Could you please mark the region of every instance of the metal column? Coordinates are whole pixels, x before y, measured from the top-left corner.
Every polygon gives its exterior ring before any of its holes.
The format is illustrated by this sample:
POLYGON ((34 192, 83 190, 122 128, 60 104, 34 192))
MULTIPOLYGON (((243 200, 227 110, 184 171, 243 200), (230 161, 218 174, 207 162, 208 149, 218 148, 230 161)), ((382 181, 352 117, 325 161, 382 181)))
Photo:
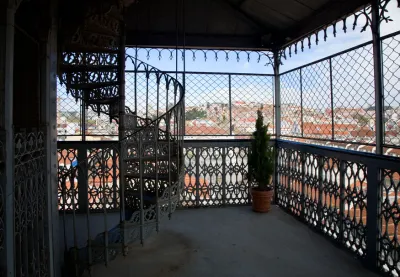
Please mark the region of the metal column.
POLYGON ((4 176, 2 176, 2 192, 0 196, 3 197, 3 208, 4 214, 0 216, 4 216, 3 220, 5 236, 4 245, 4 249, 0 251, 0 274, 5 274, 5 276, 12 277, 15 275, 14 260, 14 182, 14 148, 13 125, 13 80, 14 62, 13 58, 14 54, 14 33, 15 9, 9 6, 4 9, 4 6, 0 8, 0 17, 6 18, 5 25, 0 25, 0 78, 4 78, 0 82, 5 86, 0 87, 1 107, 0 126, 2 132, 3 148, 4 152, 3 160, 5 164, 4 171, 4 176))
POLYGON ((56 16, 57 6, 57 1, 52 1, 52 5, 50 9, 52 17, 45 47, 45 55, 41 63, 42 68, 41 72, 42 84, 41 92, 44 97, 43 113, 43 117, 46 128, 46 148, 47 166, 48 170, 47 175, 46 199, 47 203, 46 217, 45 221, 47 224, 45 232, 47 232, 45 239, 48 239, 49 268, 50 276, 61 276, 61 268, 60 257, 58 249, 60 246, 59 233, 58 188, 58 169, 57 146, 57 56, 57 20, 56 16))
POLYGON ((281 135, 281 109, 280 88, 280 79, 279 72, 280 64, 279 51, 275 51, 273 52, 274 64, 274 77, 275 83, 274 81, 275 87, 275 122, 276 138, 279 139, 281 135))
POLYGON ((382 45, 380 35, 380 0, 373 0, 371 6, 372 7, 371 12, 372 22, 371 26, 373 41, 374 74, 375 96, 375 106, 376 120, 375 124, 376 138, 376 154, 383 154, 384 134, 384 106, 384 93, 383 70, 382 45))

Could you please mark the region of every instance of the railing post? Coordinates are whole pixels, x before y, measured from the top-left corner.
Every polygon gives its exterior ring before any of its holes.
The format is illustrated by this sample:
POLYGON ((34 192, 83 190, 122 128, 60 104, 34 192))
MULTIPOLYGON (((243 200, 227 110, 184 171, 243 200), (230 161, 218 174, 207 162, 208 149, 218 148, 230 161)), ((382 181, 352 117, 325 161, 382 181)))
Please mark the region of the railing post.
POLYGON ((222 205, 225 206, 226 204, 226 155, 227 149, 226 147, 222 147, 222 205))
POLYGON ((274 187, 274 204, 277 205, 278 205, 278 166, 279 151, 278 144, 277 140, 275 140, 273 145, 274 149, 274 173, 273 177, 274 187))
POLYGON ((332 140, 336 139, 335 138, 334 118, 334 105, 333 88, 333 73, 332 62, 332 58, 329 58, 330 74, 330 89, 331 111, 332 129, 332 140))
POLYGON ((301 124, 301 137, 304 137, 304 121, 303 104, 303 78, 302 69, 301 67, 299 71, 300 77, 300 102, 301 124))
POLYGON ((196 147, 195 150, 195 161, 196 166, 195 173, 195 207, 200 207, 200 185, 199 174, 200 172, 199 167, 200 157, 200 153, 199 148, 201 147, 196 147))
POLYGON ((273 52, 274 58, 274 68, 275 98, 275 129, 276 137, 279 139, 281 135, 281 106, 280 89, 281 91, 280 84, 280 77, 279 72, 280 64, 279 51, 275 51, 273 52))
POLYGON ((323 158, 322 156, 318 156, 317 158, 318 166, 318 202, 317 209, 318 209, 317 216, 318 214, 317 229, 322 230, 323 207, 323 158))
POLYGON ((229 81, 229 85, 228 83, 229 89, 229 110, 230 116, 229 114, 230 118, 230 134, 232 137, 233 132, 232 131, 233 124, 232 126, 232 104, 231 87, 231 78, 232 78, 231 74, 228 75, 229 81))
POLYGON ((344 242, 344 234, 343 236, 344 230, 344 222, 345 202, 344 204, 345 196, 345 183, 346 169, 346 165, 344 160, 340 160, 339 163, 339 172, 340 176, 339 181, 340 182, 339 187, 340 194, 339 195, 339 236, 338 240, 342 245, 344 242))
POLYGON ((89 184, 87 162, 90 161, 86 158, 93 153, 87 151, 88 149, 84 143, 81 143, 77 148, 78 155, 77 156, 77 167, 76 171, 78 174, 77 178, 78 196, 78 208, 80 212, 87 212, 87 207, 89 206, 88 199, 88 193, 89 189, 88 188, 89 184))
POLYGON ((382 44, 380 36, 380 6, 381 0, 373 0, 371 6, 371 14, 372 20, 371 26, 373 41, 373 50, 374 72, 375 98, 375 122, 376 144, 376 154, 383 154, 384 134, 384 86, 382 48, 382 44))
POLYGON ((306 166, 305 168, 306 162, 306 153, 304 152, 302 152, 301 157, 302 176, 301 187, 301 219, 304 220, 305 218, 305 181, 305 172, 306 166))
POLYGON ((367 245, 365 264, 369 269, 373 270, 377 270, 378 252, 378 238, 381 232, 379 224, 379 213, 380 207, 379 202, 381 198, 380 175, 380 171, 376 164, 368 164, 367 171, 367 221, 366 228, 367 226, 366 237, 366 247, 367 245))

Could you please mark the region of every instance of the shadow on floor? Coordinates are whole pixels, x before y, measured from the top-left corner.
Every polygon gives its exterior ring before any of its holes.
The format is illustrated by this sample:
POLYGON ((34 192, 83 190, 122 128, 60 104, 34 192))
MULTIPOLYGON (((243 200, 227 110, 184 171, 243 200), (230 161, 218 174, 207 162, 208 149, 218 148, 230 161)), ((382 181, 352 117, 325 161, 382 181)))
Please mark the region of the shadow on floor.
POLYGON ((127 257, 119 257, 110 263, 107 268, 103 265, 97 265, 92 268, 92 277, 128 276, 151 277, 155 276, 170 277, 203 277, 207 276, 224 277, 306 276, 341 277, 354 276, 367 277, 378 276, 366 270, 359 261, 343 250, 336 247, 328 240, 278 208, 274 208, 269 214, 259 214, 251 212, 249 207, 229 207, 217 209, 178 210, 174 213, 172 219, 163 223, 159 234, 155 234, 145 242, 144 246, 136 246, 130 250, 127 257))

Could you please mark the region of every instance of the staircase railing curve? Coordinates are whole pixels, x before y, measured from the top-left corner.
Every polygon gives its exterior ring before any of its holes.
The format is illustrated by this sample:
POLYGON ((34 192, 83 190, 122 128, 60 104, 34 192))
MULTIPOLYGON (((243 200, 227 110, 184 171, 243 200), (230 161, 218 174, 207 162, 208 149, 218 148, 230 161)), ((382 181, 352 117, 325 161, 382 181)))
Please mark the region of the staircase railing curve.
MULTIPOLYGON (((111 193, 106 181, 107 177, 107 165, 103 164, 97 165, 98 175, 104 179, 97 184, 92 184, 91 190, 96 189, 103 201, 104 229, 93 238, 91 226, 90 198, 86 203, 87 244, 83 246, 78 244, 77 235, 77 218, 76 211, 78 204, 74 199, 77 192, 76 180, 79 175, 87 178, 87 172, 95 167, 93 162, 98 155, 103 156, 102 161, 107 160, 106 154, 96 148, 77 164, 68 168, 59 168, 59 181, 62 196, 60 202, 65 227, 67 213, 64 204, 72 205, 73 247, 66 245, 66 230, 64 230, 65 249, 67 250, 66 260, 74 269, 73 275, 79 276, 93 265, 102 262, 107 264, 120 253, 126 255, 130 244, 140 240, 141 244, 155 229, 158 233, 161 219, 167 216, 170 218, 178 203, 183 186, 184 176, 183 147, 184 125, 184 89, 181 83, 173 77, 145 63, 127 55, 126 59, 132 62, 135 71, 145 74, 147 84, 153 77, 156 81, 155 90, 157 116, 153 119, 137 115, 137 110, 132 111, 129 107, 125 107, 124 131, 125 135, 120 141, 110 145, 111 151, 119 152, 119 168, 121 177, 119 183, 119 197, 120 223, 115 226, 109 226, 108 221, 109 212, 107 199, 111 193), (164 91, 165 110, 160 108, 160 91, 164 91), (173 104, 170 108, 169 97, 173 99, 173 104), (67 193, 74 195, 68 201, 67 193)), ((101 105, 108 105, 109 103, 96 103, 94 110, 100 113, 109 114, 110 109, 102 109, 101 105)), ((70 94, 76 99, 87 101, 87 97, 76 91, 70 94)), ((69 76, 71 86, 77 79, 80 83, 87 78, 75 78, 69 76)), ((92 104, 86 106, 93 108, 92 104)), ((146 107, 150 104, 146 101, 146 107)), ((88 179, 84 183, 89 184, 88 179)))

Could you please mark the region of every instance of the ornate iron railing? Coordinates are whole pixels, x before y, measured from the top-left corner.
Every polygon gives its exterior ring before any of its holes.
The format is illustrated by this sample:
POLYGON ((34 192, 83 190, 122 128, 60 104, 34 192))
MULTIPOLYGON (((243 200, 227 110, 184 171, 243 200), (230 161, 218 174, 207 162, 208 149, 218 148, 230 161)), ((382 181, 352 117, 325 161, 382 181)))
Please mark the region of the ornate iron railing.
POLYGON ((181 199, 180 206, 186 208, 237 205, 247 205, 251 203, 251 200, 247 178, 248 166, 247 156, 250 148, 250 140, 225 140, 203 141, 193 140, 191 141, 185 141, 185 146, 184 150, 185 158, 185 184, 181 199))
POLYGON ((17 275, 22 276, 33 274, 34 275, 46 276, 50 274, 49 259, 49 246, 48 233, 46 229, 49 223, 47 214, 49 205, 47 202, 47 171, 45 141, 45 135, 42 131, 35 131, 30 132, 22 131, 14 135, 14 169, 15 173, 14 178, 14 211, 15 251, 15 259, 17 275))
POLYGON ((400 233, 398 215, 400 200, 400 175, 399 169, 400 159, 380 156, 353 151, 349 151, 278 140, 276 144, 277 156, 275 179, 275 200, 276 204, 335 242, 349 250, 364 261, 366 265, 372 269, 378 268, 392 276, 397 276, 400 272, 398 265, 400 261, 398 256, 400 233))
MULTIPOLYGON (((179 206, 184 208, 236 205, 248 205, 251 201, 246 176, 248 171, 247 157, 250 145, 249 140, 225 140, 205 141, 193 140, 186 141, 183 150, 185 171, 183 191, 180 196, 179 206)), ((120 198, 119 191, 119 151, 113 146, 113 142, 58 142, 59 182, 58 186, 59 204, 59 210, 63 213, 85 213, 89 209, 91 213, 102 212, 105 207, 110 212, 119 211, 120 198), (72 170, 69 175, 63 175, 64 170, 72 170), (87 159, 86 164, 82 162, 87 159)))
MULTIPOLYGON (((270 142, 276 147, 275 201, 277 205, 334 241, 335 243, 348 249, 372 268, 376 267, 392 276, 400 273, 397 267, 399 259, 397 254, 399 250, 400 228, 398 218, 400 199, 400 159, 380 156, 372 154, 287 141, 279 140, 270 142)), ((179 207, 184 208, 209 207, 219 207, 235 205, 251 205, 250 187, 246 179, 248 167, 247 158, 250 144, 250 140, 191 140, 185 142, 183 153, 185 169, 184 188, 180 196, 179 207)), ((69 201, 66 211, 73 212, 70 203, 77 201, 76 213, 81 211, 80 204, 88 201, 92 213, 100 210, 96 203, 101 203, 96 190, 87 191, 83 185, 78 186, 84 190, 75 193, 75 199, 66 191, 69 201)), ((66 149, 73 149, 68 153, 90 153, 90 149, 100 149, 106 153, 110 152, 108 143, 82 142, 71 143, 61 142, 59 153, 64 153, 62 157, 68 157, 66 149)), ((117 163, 109 163, 118 159, 117 152, 101 156, 109 159, 103 161, 110 172, 118 172, 117 163)), ((110 215, 120 199, 115 197, 114 189, 110 189, 105 202, 110 215)), ((92 169, 86 168, 86 172, 97 172, 93 162, 92 169)), ((113 178, 112 185, 119 181, 114 173, 113 178)), ((83 183, 92 187, 89 183, 83 183)))

